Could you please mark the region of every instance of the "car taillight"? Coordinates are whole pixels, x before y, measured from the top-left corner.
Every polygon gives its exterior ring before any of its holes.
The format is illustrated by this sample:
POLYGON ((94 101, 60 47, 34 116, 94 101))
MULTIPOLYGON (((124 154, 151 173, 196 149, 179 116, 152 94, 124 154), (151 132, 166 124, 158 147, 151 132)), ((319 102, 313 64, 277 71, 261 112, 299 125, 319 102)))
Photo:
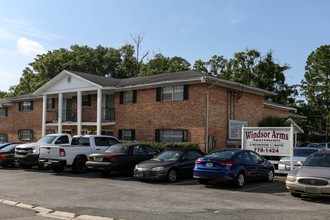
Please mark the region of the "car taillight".
POLYGON ((0 155, 0 159, 4 159, 7 158, 7 155, 0 155))
POLYGON ((109 162, 116 163, 117 161, 116 157, 112 156, 111 155, 108 159, 109 162))
POLYGON ((66 156, 65 149, 61 148, 59 150, 59 156, 61 157, 65 157, 66 156))
POLYGON ((88 154, 87 159, 89 162, 90 160, 90 156, 88 154))
POLYGON ((228 166, 232 166, 236 164, 232 161, 222 161, 218 162, 219 165, 228 166))
POLYGON ((202 163, 202 159, 198 158, 195 162, 197 164, 198 164, 202 163))

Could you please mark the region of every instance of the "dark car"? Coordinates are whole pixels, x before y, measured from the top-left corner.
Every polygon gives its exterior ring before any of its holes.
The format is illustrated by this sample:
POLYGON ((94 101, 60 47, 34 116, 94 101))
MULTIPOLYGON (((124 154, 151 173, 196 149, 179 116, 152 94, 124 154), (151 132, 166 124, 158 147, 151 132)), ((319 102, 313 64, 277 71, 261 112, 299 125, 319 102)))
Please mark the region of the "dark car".
POLYGON ((193 170, 196 159, 202 156, 204 154, 200 150, 190 149, 177 149, 175 150, 166 150, 158 155, 154 158, 137 164, 134 170, 134 175, 136 178, 149 180, 156 179, 165 179, 171 182, 176 181, 178 177, 192 177, 193 170))
POLYGON ((1 149, 9 145, 16 144, 23 144, 19 142, 11 142, 9 143, 4 143, 0 144, 0 149, 1 149))
POLYGON ((100 171, 103 175, 107 176, 113 172, 122 172, 132 176, 135 165, 141 162, 152 158, 158 154, 158 150, 148 145, 142 144, 133 144, 127 143, 125 144, 116 144, 111 146, 105 151, 101 153, 96 153, 89 155, 88 160, 86 163, 87 168, 94 170, 100 171))
POLYGON ((11 144, 6 144, 6 145, 1 147, 0 152, 0 166, 4 167, 8 166, 17 167, 19 166, 18 163, 14 163, 16 162, 14 157, 15 151, 15 147, 22 143, 9 143, 11 144))
POLYGON ((198 179, 201 184, 206 184, 210 181, 213 180, 217 182, 229 182, 233 183, 238 187, 243 187, 246 181, 253 180, 258 180, 262 179, 271 182, 274 178, 274 168, 272 164, 257 153, 250 150, 236 149, 222 149, 210 153, 196 160, 193 175, 193 177, 198 179))

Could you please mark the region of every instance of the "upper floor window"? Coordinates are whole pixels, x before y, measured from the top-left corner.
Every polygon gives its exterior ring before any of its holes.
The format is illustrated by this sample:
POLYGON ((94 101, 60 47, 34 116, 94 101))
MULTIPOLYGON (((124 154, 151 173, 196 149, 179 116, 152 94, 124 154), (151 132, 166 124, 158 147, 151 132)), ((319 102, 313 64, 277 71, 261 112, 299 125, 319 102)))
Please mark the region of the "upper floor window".
POLYGON ((8 134, 6 134, 0 133, 0 143, 4 143, 8 142, 8 134))
POLYGON ((137 91, 135 90, 131 90, 129 91, 121 91, 120 94, 120 104, 129 104, 136 103, 137 97, 137 91))
POLYGON ((4 117, 8 116, 8 108, 4 107, 2 108, 0 108, 0 116, 4 116, 4 117))
POLYGON ((33 109, 33 101, 23 101, 25 102, 20 102, 19 105, 19 111, 32 111, 33 109))
POLYGON ((55 109, 55 98, 49 98, 51 99, 47 99, 47 109, 55 109))
POLYGON ((19 130, 18 132, 19 140, 26 141, 31 141, 33 138, 33 130, 19 130))
POLYGON ((83 95, 82 98, 82 106, 91 106, 91 95, 83 95))
POLYGON ((155 137, 155 141, 160 142, 184 142, 188 141, 188 131, 186 130, 182 130, 166 129, 162 129, 164 130, 157 129, 156 132, 155 137))
POLYGON ((157 88, 156 102, 157 101, 163 101, 182 100, 187 100, 188 98, 188 85, 181 85, 179 86, 173 86, 169 87, 157 88))

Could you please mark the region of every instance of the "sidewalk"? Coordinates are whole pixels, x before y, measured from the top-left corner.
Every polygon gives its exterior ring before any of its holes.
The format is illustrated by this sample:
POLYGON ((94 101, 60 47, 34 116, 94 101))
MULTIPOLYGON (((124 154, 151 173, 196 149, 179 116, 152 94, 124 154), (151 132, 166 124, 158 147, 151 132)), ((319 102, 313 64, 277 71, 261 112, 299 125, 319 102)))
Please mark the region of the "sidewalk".
POLYGON ((95 216, 85 215, 79 215, 75 213, 63 212, 53 210, 38 206, 34 207, 34 206, 13 201, 6 200, 0 199, 0 219, 13 219, 17 220, 21 219, 28 220, 53 220, 57 219, 68 220, 115 220, 112 218, 95 216))

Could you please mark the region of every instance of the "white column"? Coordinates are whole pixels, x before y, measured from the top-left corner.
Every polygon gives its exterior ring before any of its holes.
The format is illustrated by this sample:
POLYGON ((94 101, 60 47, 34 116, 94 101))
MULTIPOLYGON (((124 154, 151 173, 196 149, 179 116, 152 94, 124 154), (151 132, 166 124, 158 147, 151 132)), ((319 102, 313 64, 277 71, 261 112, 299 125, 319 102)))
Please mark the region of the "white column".
POLYGON ((206 129, 205 136, 205 142, 206 148, 205 153, 209 153, 209 89, 207 89, 206 94, 206 127, 205 131, 206 129))
POLYGON ((43 95, 43 99, 42 112, 42 137, 46 135, 46 116, 47 100, 47 95, 43 95))
POLYGON ((82 93, 81 91, 77 91, 77 135, 81 135, 82 127, 82 93))
POLYGON ((102 111, 102 91, 103 90, 99 89, 97 91, 97 135, 101 135, 101 129, 102 117, 101 119, 102 111))
POLYGON ((62 123, 63 107, 63 95, 64 94, 60 93, 58 95, 58 133, 62 133, 62 123))

